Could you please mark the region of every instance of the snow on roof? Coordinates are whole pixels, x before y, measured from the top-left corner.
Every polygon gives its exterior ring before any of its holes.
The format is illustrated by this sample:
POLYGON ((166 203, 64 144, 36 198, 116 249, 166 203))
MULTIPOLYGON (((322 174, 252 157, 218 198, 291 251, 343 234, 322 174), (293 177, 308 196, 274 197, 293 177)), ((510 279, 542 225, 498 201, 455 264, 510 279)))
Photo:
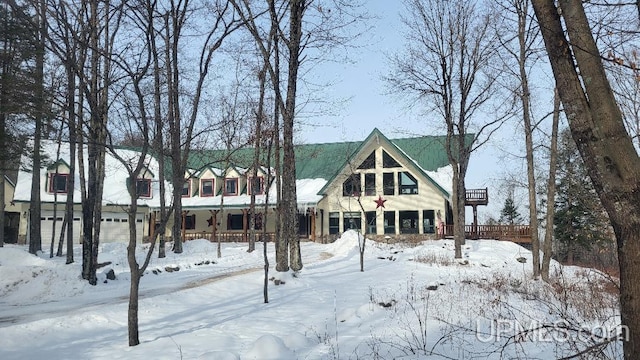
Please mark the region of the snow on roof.
MULTIPOLYGON (((198 196, 182 198, 182 208, 212 207, 227 206, 232 207, 249 206, 251 197, 249 194, 241 194, 232 196, 228 195, 224 197, 220 195, 215 196, 203 197, 198 196)), ((296 181, 297 202, 299 206, 314 206, 322 199, 322 195, 318 195, 318 191, 325 185, 327 181, 323 179, 302 179, 296 181)), ((269 189, 269 205, 275 205, 276 199, 276 185, 274 180, 269 189)), ((256 205, 264 205, 266 200, 266 195, 255 195, 255 201, 256 205)))
POLYGON ((441 187, 450 194, 452 194, 453 176, 453 168, 451 165, 447 165, 438 169, 435 171, 428 171, 423 169, 424 172, 441 187))
MULTIPOLYGON (((126 187, 129 175, 126 166, 119 160, 107 151, 105 158, 105 173, 103 199, 103 205, 130 205, 130 198, 126 187)), ((40 194, 42 202, 66 202, 66 194, 54 194, 47 191, 48 177, 49 171, 47 170, 50 165, 61 160, 70 164, 68 143, 61 143, 60 148, 56 141, 42 140, 42 153, 48 157, 49 161, 44 161, 41 165, 40 177, 41 189, 40 194)), ((32 172, 24 169, 31 169, 32 159, 24 155, 21 160, 21 168, 18 174, 14 195, 14 201, 21 201, 26 202, 30 201, 32 172)), ((151 192, 152 198, 147 199, 143 198, 138 199, 138 205, 158 206, 159 202, 159 182, 151 180, 151 192)), ((127 164, 134 164, 140 158, 141 152, 117 148, 116 152, 127 164)), ((76 168, 74 198, 74 203, 81 203, 80 185, 79 168, 77 159, 75 159, 76 168)), ((147 155, 145 168, 155 176, 159 173, 158 162, 152 157, 147 155)), ((171 185, 166 182, 167 194, 171 193, 171 185)), ((85 174, 89 171, 85 167, 85 174)), ((145 173, 143 169, 141 176, 145 173)))
POLYGON ((439 186, 449 194, 454 193, 452 192, 453 182, 452 183, 453 176, 453 169, 451 165, 447 165, 439 168, 435 171, 429 171, 421 167, 419 163, 408 154, 399 146, 394 143, 397 149, 402 152, 402 153, 428 176, 439 186))
POLYGON ((327 184, 327 180, 320 178, 315 179, 301 179, 296 181, 297 204, 301 205, 305 205, 316 204, 322 199, 322 195, 319 195, 320 190, 327 184))

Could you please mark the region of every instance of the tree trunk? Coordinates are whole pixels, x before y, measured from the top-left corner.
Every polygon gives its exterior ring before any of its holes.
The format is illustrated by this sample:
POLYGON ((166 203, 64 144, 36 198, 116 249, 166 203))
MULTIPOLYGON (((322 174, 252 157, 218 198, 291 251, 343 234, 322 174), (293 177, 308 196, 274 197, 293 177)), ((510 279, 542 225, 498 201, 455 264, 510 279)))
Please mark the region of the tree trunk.
POLYGON ((550 263, 553 252, 553 235, 554 225, 555 203, 556 181, 557 156, 559 119, 560 117, 560 99, 556 90, 554 92, 554 107, 552 129, 550 148, 549 176, 547 186, 547 196, 546 223, 545 236, 543 246, 543 256, 541 268, 541 276, 544 281, 549 281, 550 263))
POLYGON ((283 157, 288 160, 283 164, 283 196, 282 203, 285 216, 283 220, 283 236, 289 244, 289 260, 292 271, 300 271, 303 267, 300 249, 300 240, 298 230, 295 154, 294 149, 293 135, 296 104, 298 73, 300 65, 300 50, 303 16, 307 5, 305 0, 293 0, 290 4, 290 36, 288 44, 289 53, 287 95, 283 117, 283 157))
POLYGON ((640 234, 637 230, 640 226, 640 159, 625 128, 621 113, 610 86, 581 1, 577 0, 563 0, 559 2, 568 37, 566 38, 558 10, 552 0, 532 0, 541 29, 560 95, 573 137, 598 195, 609 216, 617 241, 620 272, 620 286, 621 320, 626 338, 623 345, 625 359, 640 359, 640 270, 640 234))
POLYGON ((534 159, 533 134, 533 127, 531 122, 530 99, 530 92, 526 64, 527 53, 526 52, 526 14, 519 13, 518 28, 519 52, 518 64, 519 66, 520 90, 520 99, 522 107, 522 114, 525 136, 525 140, 527 171, 529 214, 529 224, 531 231, 532 258, 533 278, 538 279, 540 275, 540 244, 538 234, 537 208, 535 168, 534 159))
POLYGON ((36 48, 35 75, 36 86, 35 99, 35 107, 34 122, 35 120, 33 147, 33 157, 32 176, 31 193, 29 209, 29 253, 34 254, 41 250, 41 199, 40 195, 41 187, 40 177, 41 157, 40 155, 42 124, 44 120, 45 102, 44 95, 44 69, 45 47, 46 31, 45 8, 45 2, 41 0, 37 2, 36 9, 38 25, 38 36, 36 48))

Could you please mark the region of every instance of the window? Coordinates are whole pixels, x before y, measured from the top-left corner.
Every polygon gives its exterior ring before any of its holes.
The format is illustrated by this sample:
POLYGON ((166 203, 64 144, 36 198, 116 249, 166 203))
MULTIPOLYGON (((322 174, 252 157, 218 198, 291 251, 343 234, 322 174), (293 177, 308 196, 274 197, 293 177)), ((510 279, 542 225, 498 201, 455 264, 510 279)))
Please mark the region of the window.
POLYGON ((371 173, 366 173, 368 174, 364 174, 365 190, 365 195, 368 196, 374 196, 376 193, 376 188, 375 179, 376 175, 371 173))
POLYGON ((343 186, 343 196, 359 196, 360 194, 360 174, 352 174, 344 181, 343 186))
POLYGON ((259 176, 257 177, 249 177, 249 189, 248 194, 250 195, 254 194, 255 195, 262 195, 264 192, 264 177, 259 176))
POLYGON ((395 223, 396 215, 395 211, 385 211, 384 214, 384 233, 387 234, 395 234, 395 223))
POLYGON ((340 216, 339 212, 330 212, 329 215, 329 234, 338 234, 339 232, 339 226, 340 216))
POLYGON ((225 178, 225 184, 224 195, 238 195, 238 179, 236 178, 225 178))
POLYGON ((200 182, 200 196, 203 197, 208 197, 213 196, 215 195, 214 190, 214 179, 202 179, 200 182))
POLYGON ((424 210, 423 213, 423 230, 424 234, 435 233, 434 220, 434 210, 424 210))
POLYGON ((51 173, 49 181, 49 193, 67 193, 67 186, 68 174, 59 174, 51 173))
POLYGON ((344 227, 343 231, 350 230, 348 229, 353 229, 359 231, 361 231, 362 228, 361 223, 361 216, 360 212, 347 212, 343 213, 343 227, 344 227))
POLYGON ((391 168, 400 167, 400 164, 392 157, 385 151, 383 149, 383 167, 386 168, 391 168))
POLYGON ((151 179, 137 179, 136 182, 136 193, 137 197, 150 198, 151 196, 151 179))
POLYGON ((358 168, 359 169, 374 169, 375 167, 375 151, 374 151, 364 160, 358 168))
POLYGON ((418 184, 416 178, 411 175, 410 173, 406 172, 398 172, 399 194, 418 194, 418 184))
POLYGON ((243 214, 230 214, 228 215, 227 224, 227 230, 243 230, 244 228, 244 223, 243 214))
POLYGON ((419 232, 418 225, 418 211, 399 211, 400 229, 400 234, 416 234, 419 232))
POLYGON ((185 179, 185 181, 183 185, 182 193, 182 197, 190 197, 191 189, 191 180, 189 179, 185 179))
POLYGON ((194 214, 190 215, 186 215, 184 218, 184 225, 186 230, 194 230, 196 227, 196 215, 194 214))
POLYGON ((395 195, 395 182, 394 173, 383 173, 383 194, 386 195, 395 195))
POLYGON ((377 230, 376 229, 376 212, 374 211, 369 211, 365 213, 366 223, 366 229, 367 233, 372 234, 376 234, 377 230))

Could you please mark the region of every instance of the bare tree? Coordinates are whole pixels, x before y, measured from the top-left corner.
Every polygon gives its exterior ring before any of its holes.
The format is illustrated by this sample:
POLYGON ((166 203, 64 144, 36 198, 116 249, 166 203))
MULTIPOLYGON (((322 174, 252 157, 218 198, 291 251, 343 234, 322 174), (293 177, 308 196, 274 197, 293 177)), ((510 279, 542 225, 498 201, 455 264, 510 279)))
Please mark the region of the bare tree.
POLYGON ((549 281, 550 262, 553 254, 553 241, 555 205, 556 181, 557 160, 558 150, 558 134, 560 114, 560 108, 561 102, 556 90, 554 93, 554 106, 551 137, 550 140, 549 154, 550 158, 549 163, 549 175, 547 185, 546 206, 546 216, 545 221, 546 225, 543 246, 543 257, 541 267, 541 276, 544 281, 549 281))
POLYGON ((517 80, 517 88, 513 90, 519 104, 519 109, 525 136, 525 155, 527 167, 527 179, 529 218, 528 224, 532 230, 531 234, 533 278, 538 279, 540 275, 540 242, 538 236, 538 220, 536 175, 534 159, 534 132, 539 124, 534 121, 531 106, 532 93, 529 78, 531 67, 535 65, 541 46, 537 24, 530 16, 531 11, 528 0, 510 0, 498 5, 497 12, 503 15, 506 24, 511 24, 515 22, 516 31, 514 36, 512 31, 503 32, 504 24, 499 24, 497 30, 502 45, 507 56, 505 69, 517 80), (511 63, 518 66, 511 67, 511 63))
POLYGON ((625 359, 640 359, 640 283, 638 276, 640 269, 640 234, 637 230, 640 226, 640 160, 630 137, 625 128, 623 117, 607 78, 599 50, 595 42, 583 4, 580 0, 560 0, 557 5, 554 0, 531 0, 540 25, 560 97, 564 106, 571 132, 598 195, 609 216, 617 240, 620 274, 620 297, 621 323, 625 327, 623 347, 625 359))
POLYGON ((419 103, 430 105, 429 109, 438 114, 445 126, 447 133, 445 147, 449 161, 453 168, 453 188, 452 203, 454 220, 455 258, 462 258, 461 246, 465 240, 464 228, 466 191, 465 179, 471 155, 479 146, 483 145, 509 114, 508 109, 500 109, 500 101, 496 97, 500 93, 496 82, 498 71, 493 66, 492 61, 496 57, 499 44, 491 28, 495 15, 479 7, 475 1, 456 0, 452 1, 436 0, 405 0, 406 15, 402 19, 406 29, 405 40, 405 50, 391 58, 393 69, 387 80, 393 88, 410 95, 419 103), (493 114, 493 118, 485 119, 486 114, 493 114))
MULTIPOLYGON (((236 19, 232 6, 225 0, 217 0, 208 6, 213 21, 209 21, 210 27, 204 31, 204 40, 199 49, 199 55, 198 68, 195 81, 192 85, 192 94, 187 98, 181 96, 184 84, 180 75, 183 71, 179 55, 180 47, 187 29, 187 21, 197 8, 190 1, 178 2, 171 1, 164 14, 165 28, 166 83, 168 100, 167 109, 167 121, 169 125, 172 173, 171 179, 174 189, 182 189, 191 146, 194 139, 194 130, 205 83, 214 54, 222 45, 224 40, 240 26, 240 22, 236 19)), ((172 231, 173 251, 177 253, 182 253, 181 223, 182 213, 182 196, 180 191, 173 191, 174 218, 172 231)))
MULTIPOLYGON (((276 252, 276 271, 301 270, 303 265, 300 250, 297 221, 297 206, 295 176, 294 129, 300 69, 304 62, 314 63, 320 60, 337 47, 343 46, 350 40, 359 35, 344 31, 360 17, 355 9, 359 5, 340 1, 322 3, 312 0, 303 0, 283 1, 271 0, 267 1, 266 7, 248 0, 230 0, 242 18, 245 27, 254 39, 259 51, 266 62, 275 98, 275 129, 280 129, 279 123, 281 114, 282 126, 282 156, 288 160, 282 163, 282 170, 276 178, 278 192, 276 221, 277 225, 276 252), (275 37, 270 36, 271 30, 264 29, 275 29, 275 37), (280 66, 281 59, 286 59, 286 65, 280 66), (263 18, 269 26, 261 26, 263 18), (281 42, 286 47, 281 51, 280 46, 281 42), (310 49, 317 50, 309 56, 310 49), (272 43, 274 48, 269 48, 268 43, 272 43)), ((276 168, 279 169, 280 136, 278 134, 275 145, 276 168)))

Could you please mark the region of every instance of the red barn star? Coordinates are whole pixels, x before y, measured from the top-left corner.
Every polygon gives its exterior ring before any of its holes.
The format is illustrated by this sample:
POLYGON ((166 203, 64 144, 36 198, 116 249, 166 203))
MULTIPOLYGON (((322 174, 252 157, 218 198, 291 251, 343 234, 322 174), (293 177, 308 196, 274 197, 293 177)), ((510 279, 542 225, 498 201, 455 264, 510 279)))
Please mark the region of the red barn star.
POLYGON ((384 203, 388 200, 382 198, 380 195, 379 198, 376 200, 373 201, 376 203, 376 209, 381 208, 379 207, 385 208, 385 207, 384 203))

